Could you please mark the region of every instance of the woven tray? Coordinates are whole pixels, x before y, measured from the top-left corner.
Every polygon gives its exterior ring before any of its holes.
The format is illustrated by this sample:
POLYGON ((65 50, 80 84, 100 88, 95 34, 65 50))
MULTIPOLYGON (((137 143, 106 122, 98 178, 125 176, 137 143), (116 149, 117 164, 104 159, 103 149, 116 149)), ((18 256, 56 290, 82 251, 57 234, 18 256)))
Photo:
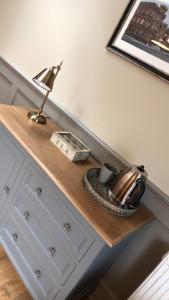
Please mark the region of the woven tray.
POLYGON ((97 204, 103 208, 108 212, 119 216, 130 216, 134 214, 138 209, 127 210, 116 206, 112 203, 111 204, 112 198, 109 197, 109 187, 104 184, 100 183, 98 179, 100 171, 100 168, 92 168, 87 171, 84 175, 82 180, 85 191, 86 190, 93 200, 95 200, 97 204))

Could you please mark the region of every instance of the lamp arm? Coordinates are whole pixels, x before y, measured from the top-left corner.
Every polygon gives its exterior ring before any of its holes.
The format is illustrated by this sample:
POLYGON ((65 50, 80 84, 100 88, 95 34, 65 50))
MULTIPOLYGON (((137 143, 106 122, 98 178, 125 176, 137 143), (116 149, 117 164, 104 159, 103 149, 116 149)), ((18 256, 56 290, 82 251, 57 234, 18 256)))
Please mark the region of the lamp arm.
POLYGON ((48 96, 50 92, 51 91, 47 91, 47 92, 44 98, 40 107, 38 111, 38 115, 40 115, 42 113, 43 109, 44 106, 48 98, 48 96))
POLYGON ((63 63, 63 61, 59 64, 61 65, 51 67, 54 69, 52 70, 57 69, 55 76, 55 78, 56 78, 58 74, 61 69, 61 67, 63 63))

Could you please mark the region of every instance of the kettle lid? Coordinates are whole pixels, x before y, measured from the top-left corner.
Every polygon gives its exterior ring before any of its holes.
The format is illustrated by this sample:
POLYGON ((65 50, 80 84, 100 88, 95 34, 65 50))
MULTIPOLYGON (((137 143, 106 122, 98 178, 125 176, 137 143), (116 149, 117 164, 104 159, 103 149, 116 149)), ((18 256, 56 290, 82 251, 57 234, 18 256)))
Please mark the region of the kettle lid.
POLYGON ((132 165, 132 169, 137 173, 141 175, 145 178, 149 177, 148 176, 148 174, 145 170, 145 169, 144 165, 136 166, 138 165, 132 165))

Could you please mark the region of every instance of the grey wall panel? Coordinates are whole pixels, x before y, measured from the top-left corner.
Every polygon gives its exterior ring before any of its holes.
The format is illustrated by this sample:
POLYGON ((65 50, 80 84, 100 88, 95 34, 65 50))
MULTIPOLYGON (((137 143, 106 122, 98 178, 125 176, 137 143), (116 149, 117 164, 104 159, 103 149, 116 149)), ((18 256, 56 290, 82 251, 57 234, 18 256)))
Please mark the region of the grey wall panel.
POLYGON ((1 73, 0 74, 0 103, 10 104, 10 99, 12 87, 12 83, 6 76, 1 73))
POLYGON ((111 267, 102 280, 103 280, 104 284, 115 298, 119 300, 126 300, 127 298, 140 284, 150 273, 156 266, 160 261, 162 257, 169 249, 169 232, 157 219, 151 223, 145 226, 136 233, 121 253, 117 258, 115 262, 111 267))
POLYGON ((29 78, 25 79, 21 74, 21 73, 17 71, 8 63, 3 59, 0 56, 0 74, 2 74, 0 77, 0 86, 1 88, 0 103, 13 104, 13 102, 21 105, 26 107, 39 106, 42 100, 42 93, 40 89, 39 88, 39 92, 34 86, 33 81, 29 78), (22 95, 23 97, 23 103, 22 100, 22 95), (4 101, 2 100, 5 99, 4 101))
POLYGON ((154 186, 152 189, 150 185, 149 185, 144 195, 143 196, 142 201, 147 208, 151 210, 155 217, 159 219, 168 229, 169 227, 169 205, 168 196, 167 196, 161 191, 159 192, 157 187, 154 186))
POLYGON ((19 90, 17 90, 12 102, 13 105, 27 107, 25 108, 35 107, 35 104, 32 102, 30 100, 23 92, 18 89, 19 90))

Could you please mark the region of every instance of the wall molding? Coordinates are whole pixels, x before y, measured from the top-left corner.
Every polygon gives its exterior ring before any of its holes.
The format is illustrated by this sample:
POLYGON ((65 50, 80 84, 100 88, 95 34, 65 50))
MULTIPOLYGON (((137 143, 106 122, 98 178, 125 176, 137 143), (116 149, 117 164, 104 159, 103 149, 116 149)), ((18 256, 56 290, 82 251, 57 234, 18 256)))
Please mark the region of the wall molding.
MULTIPOLYGON (((59 105, 54 103, 57 100, 51 95, 45 106, 45 113, 57 123, 61 127, 65 130, 69 130, 90 147, 96 160, 102 163, 106 161, 113 163, 118 170, 130 165, 126 160, 113 150, 73 116, 59 105)), ((27 107, 36 107, 40 105, 44 94, 42 89, 35 85, 31 79, 15 66, 8 62, 6 58, 0 57, 0 75, 0 86, 1 88, 0 103, 4 103, 13 105, 17 105, 27 107), (5 78, 10 83, 8 86, 8 92, 3 85, 1 78, 5 78)), ((163 225, 169 229, 169 197, 149 180, 148 181, 146 191, 142 199, 143 204, 152 211, 156 218, 160 220, 163 225)))

